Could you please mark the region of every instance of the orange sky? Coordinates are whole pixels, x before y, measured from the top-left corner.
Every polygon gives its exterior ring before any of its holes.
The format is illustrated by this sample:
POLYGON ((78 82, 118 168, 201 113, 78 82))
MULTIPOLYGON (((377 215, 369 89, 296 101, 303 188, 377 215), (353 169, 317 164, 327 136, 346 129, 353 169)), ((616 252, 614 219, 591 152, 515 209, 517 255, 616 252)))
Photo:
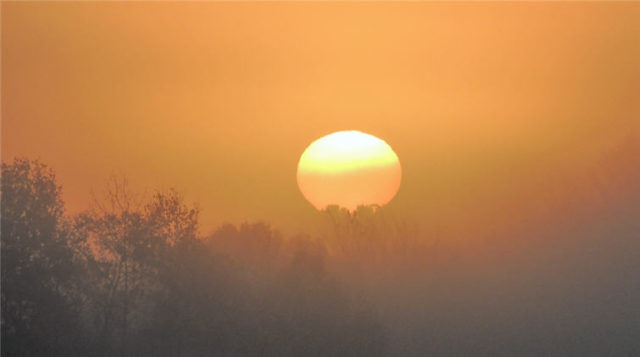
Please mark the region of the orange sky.
POLYGON ((126 174, 137 188, 175 187, 200 204, 205 230, 222 222, 264 219, 287 230, 302 231, 316 213, 296 188, 297 159, 310 142, 335 130, 356 129, 375 135, 389 142, 401 160, 403 172, 402 187, 389 208, 402 215, 455 231, 463 218, 467 226, 488 225, 520 212, 522 216, 570 195, 568 188, 589 193, 605 162, 620 155, 609 175, 622 176, 618 189, 624 192, 636 189, 640 99, 640 3, 506 2, 478 3, 447 2, 303 3, 244 2, 36 3, 2 2, 2 160, 9 161, 16 155, 39 159, 56 169, 70 212, 87 208, 91 190, 99 190, 112 172, 126 174))

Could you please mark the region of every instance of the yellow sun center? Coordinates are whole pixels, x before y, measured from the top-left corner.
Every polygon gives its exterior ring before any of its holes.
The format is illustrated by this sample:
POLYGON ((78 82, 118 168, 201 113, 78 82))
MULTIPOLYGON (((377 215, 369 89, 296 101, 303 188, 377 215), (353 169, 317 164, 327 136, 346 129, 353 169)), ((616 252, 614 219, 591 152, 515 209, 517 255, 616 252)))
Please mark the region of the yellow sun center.
POLYGON ((399 187, 401 176, 401 169, 397 155, 386 142, 374 136, 357 131, 339 131, 323 137, 310 144, 301 156, 298 166, 297 178, 299 187, 306 199, 318 209, 323 209, 327 206, 333 204, 352 210, 356 209, 358 205, 366 205, 373 204, 382 205, 388 203, 395 195, 399 187))

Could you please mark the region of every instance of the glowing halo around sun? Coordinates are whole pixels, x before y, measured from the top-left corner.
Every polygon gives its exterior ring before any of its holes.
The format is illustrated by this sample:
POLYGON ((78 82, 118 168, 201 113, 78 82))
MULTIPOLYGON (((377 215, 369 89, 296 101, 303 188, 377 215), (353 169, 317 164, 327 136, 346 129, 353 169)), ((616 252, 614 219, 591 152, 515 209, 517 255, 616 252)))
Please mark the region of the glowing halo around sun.
POLYGON ((338 131, 320 138, 311 143, 302 154, 298 163, 297 180, 299 188, 305 198, 318 210, 323 210, 329 205, 337 205, 353 211, 360 205, 377 205, 381 206, 388 203, 396 194, 399 188, 402 176, 400 163, 398 157, 391 147, 384 141, 374 136, 359 131, 351 130, 349 131, 338 131))

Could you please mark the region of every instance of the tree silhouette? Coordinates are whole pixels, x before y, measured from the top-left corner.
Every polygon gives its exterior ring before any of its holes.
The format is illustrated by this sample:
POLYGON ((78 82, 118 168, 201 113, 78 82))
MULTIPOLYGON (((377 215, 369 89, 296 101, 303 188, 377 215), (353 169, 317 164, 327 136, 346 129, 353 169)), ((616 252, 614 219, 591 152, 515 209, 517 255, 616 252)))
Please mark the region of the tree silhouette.
POLYGON ((270 351, 272 356, 384 356, 386 343, 383 329, 363 299, 355 299, 344 291, 338 282, 325 269, 326 249, 316 241, 296 241, 296 252, 288 265, 282 270, 269 295, 271 305, 266 307, 271 310, 265 324, 272 332, 270 351))
POLYGON ((69 227, 63 219, 64 207, 60 196, 61 188, 56 182, 53 171, 41 163, 17 158, 12 164, 2 164, 1 238, 2 284, 2 354, 23 356, 36 355, 59 355, 75 353, 76 339, 81 339, 78 327, 78 310, 73 302, 75 275, 73 252, 68 243, 69 227))
POLYGON ((148 201, 131 192, 125 178, 112 178, 105 191, 104 197, 96 200, 92 209, 77 216, 75 228, 77 232, 82 232, 86 263, 91 270, 92 287, 87 287, 89 310, 93 312, 94 329, 98 332, 98 340, 104 350, 129 355, 139 348, 135 336, 152 324, 154 317, 155 301, 164 293, 175 272, 180 270, 181 264, 189 263, 188 258, 179 256, 176 252, 192 249, 197 242, 197 210, 184 205, 181 197, 176 191, 156 192, 148 201))
POLYGON ((103 197, 97 198, 92 208, 69 219, 64 216, 64 206, 52 170, 36 162, 18 160, 2 168, 2 355, 157 356, 260 355, 264 356, 335 355, 376 356, 384 353, 385 339, 381 325, 365 300, 353 297, 327 269, 325 243, 302 236, 286 238, 265 223, 225 225, 205 239, 198 234, 198 209, 185 204, 183 197, 174 190, 158 192, 146 198, 132 192, 124 179, 111 179, 103 197))

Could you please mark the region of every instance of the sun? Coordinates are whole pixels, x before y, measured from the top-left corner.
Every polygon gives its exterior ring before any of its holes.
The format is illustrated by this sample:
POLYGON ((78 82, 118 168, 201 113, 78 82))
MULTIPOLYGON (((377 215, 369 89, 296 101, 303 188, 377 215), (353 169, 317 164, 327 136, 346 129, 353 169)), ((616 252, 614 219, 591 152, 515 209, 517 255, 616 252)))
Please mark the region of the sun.
POLYGON ((391 147, 383 140, 369 134, 353 130, 348 131, 338 131, 320 138, 311 143, 302 154, 298 163, 297 180, 299 188, 303 195, 313 206, 319 210, 325 209, 328 205, 337 205, 353 211, 360 205, 385 205, 396 195, 400 185, 402 172, 398 157, 391 147))

